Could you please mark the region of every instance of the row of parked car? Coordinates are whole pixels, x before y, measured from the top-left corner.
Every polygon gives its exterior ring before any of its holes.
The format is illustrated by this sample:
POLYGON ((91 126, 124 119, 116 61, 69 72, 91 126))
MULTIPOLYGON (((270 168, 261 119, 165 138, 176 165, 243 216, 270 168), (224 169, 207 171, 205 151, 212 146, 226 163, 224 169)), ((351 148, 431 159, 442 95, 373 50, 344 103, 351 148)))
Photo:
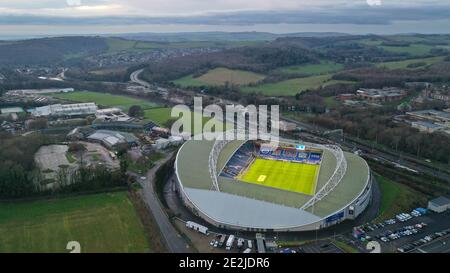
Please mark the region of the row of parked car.
POLYGON ((428 226, 424 223, 419 223, 421 224, 412 225, 403 227, 394 231, 389 230, 384 233, 380 234, 376 236, 375 237, 385 243, 391 241, 396 240, 403 237, 408 236, 422 232, 422 229, 428 226))
POLYGON ((416 248, 421 246, 438 238, 440 238, 450 234, 450 229, 448 229, 443 231, 428 235, 420 239, 413 242, 397 248, 398 251, 402 253, 411 251, 416 248))
POLYGON ((397 215, 396 214, 396 219, 401 222, 405 222, 413 218, 414 217, 418 217, 423 215, 427 213, 427 210, 423 208, 417 208, 415 209, 409 213, 401 213, 397 215))
MULTIPOLYGON (((215 236, 215 238, 210 242, 210 246, 217 248, 220 248, 225 246, 226 250, 229 250, 234 247, 235 243, 235 239, 236 239, 234 235, 230 235, 228 236, 224 234, 219 234, 215 236)), ((242 252, 247 253, 251 253, 253 248, 253 244, 252 240, 246 240, 243 238, 237 238, 236 248, 241 249, 246 245, 246 249, 242 252)))

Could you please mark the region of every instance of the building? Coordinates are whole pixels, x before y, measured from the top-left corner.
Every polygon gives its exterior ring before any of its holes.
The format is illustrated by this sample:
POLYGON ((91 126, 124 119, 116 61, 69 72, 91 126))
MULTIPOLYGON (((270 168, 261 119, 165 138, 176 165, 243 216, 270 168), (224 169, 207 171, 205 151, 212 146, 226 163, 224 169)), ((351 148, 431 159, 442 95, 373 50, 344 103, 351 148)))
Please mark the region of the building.
POLYGON ((417 129, 422 132, 433 133, 440 130, 443 130, 447 127, 441 126, 441 125, 425 121, 414 121, 410 123, 412 127, 417 129))
POLYGON ((439 197, 429 201, 428 204, 428 209, 430 209, 430 210, 438 213, 442 213, 450 209, 450 199, 442 196, 440 197, 439 197))
POLYGON ((351 100, 355 98, 356 96, 355 94, 347 93, 343 94, 340 94, 335 97, 336 100, 344 101, 347 100, 351 100))
POLYGON ((3 115, 15 114, 24 112, 23 108, 21 107, 6 107, 8 108, 4 108, 0 109, 0 113, 3 115))
MULTIPOLYGON (((174 166, 175 170, 177 191, 182 202, 193 214, 216 227, 224 229, 252 232, 286 232, 313 231, 326 228, 342 222, 348 219, 355 219, 366 209, 372 199, 372 178, 370 169, 365 160, 355 154, 342 151, 338 146, 309 143, 283 139, 282 145, 292 147, 303 146, 314 154, 323 156, 317 182, 317 189, 310 194, 306 194, 259 185, 244 182, 238 175, 229 175, 231 169, 240 170, 248 168, 245 162, 255 162, 247 158, 267 152, 255 141, 236 140, 230 141, 198 141, 190 140, 185 142, 178 152, 174 166)), ((304 150, 294 152, 298 158, 310 158, 304 150)), ((264 251, 263 240, 257 240, 259 251, 264 251)), ((280 152, 280 157, 286 154, 280 152)))
POLYGON ((184 141, 183 137, 179 136, 171 136, 168 138, 161 138, 157 139, 153 145, 151 146, 155 149, 164 149, 170 146, 176 146, 181 145, 184 141))
POLYGON ((425 120, 435 122, 441 122, 445 123, 450 122, 450 113, 448 112, 433 110, 422 110, 420 111, 408 112, 406 113, 407 115, 420 120, 425 120))
POLYGON ((378 89, 370 89, 362 88, 358 90, 357 91, 356 96, 361 99, 372 102, 388 102, 402 99, 402 98, 406 97, 407 93, 403 90, 398 88, 392 87, 388 88, 378 89))
POLYGON ((279 129, 282 131, 288 132, 289 131, 294 131, 297 127, 295 123, 283 121, 279 121, 279 129))
POLYGON ((32 112, 32 116, 37 117, 64 117, 81 116, 92 115, 96 114, 98 108, 95 103, 79 103, 77 104, 68 104, 64 105, 60 104, 49 105, 35 108, 32 112))
POLYGON ((105 147, 110 148, 114 148, 118 145, 122 144, 126 144, 129 146, 133 146, 137 144, 138 144, 138 139, 132 134, 123 132, 106 130, 98 130, 88 136, 87 138, 90 142, 91 141, 103 144, 105 147))
POLYGON ((109 108, 105 109, 100 109, 96 111, 96 118, 99 120, 106 122, 126 122, 131 120, 133 118, 131 118, 120 109, 118 108, 109 108))

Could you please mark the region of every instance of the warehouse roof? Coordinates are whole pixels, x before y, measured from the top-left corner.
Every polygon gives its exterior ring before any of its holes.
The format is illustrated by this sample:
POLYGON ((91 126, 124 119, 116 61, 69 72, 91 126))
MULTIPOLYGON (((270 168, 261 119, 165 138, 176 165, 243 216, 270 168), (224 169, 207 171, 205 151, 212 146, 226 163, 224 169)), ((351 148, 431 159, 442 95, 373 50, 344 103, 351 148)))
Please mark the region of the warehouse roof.
POLYGON ((442 196, 439 197, 431 200, 429 201, 436 206, 443 206, 450 205, 450 199, 442 196))

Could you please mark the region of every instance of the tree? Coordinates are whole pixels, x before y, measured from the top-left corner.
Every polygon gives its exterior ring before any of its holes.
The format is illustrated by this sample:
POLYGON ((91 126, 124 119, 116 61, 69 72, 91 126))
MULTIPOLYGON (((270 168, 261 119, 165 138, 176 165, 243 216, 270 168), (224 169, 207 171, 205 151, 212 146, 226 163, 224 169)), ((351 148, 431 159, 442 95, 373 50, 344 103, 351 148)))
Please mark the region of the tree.
POLYGON ((144 113, 142 107, 138 105, 134 105, 130 107, 128 112, 129 116, 134 117, 143 117, 144 115, 144 113))
POLYGON ((83 144, 74 142, 69 144, 69 148, 68 151, 74 153, 80 153, 86 151, 86 147, 83 144))

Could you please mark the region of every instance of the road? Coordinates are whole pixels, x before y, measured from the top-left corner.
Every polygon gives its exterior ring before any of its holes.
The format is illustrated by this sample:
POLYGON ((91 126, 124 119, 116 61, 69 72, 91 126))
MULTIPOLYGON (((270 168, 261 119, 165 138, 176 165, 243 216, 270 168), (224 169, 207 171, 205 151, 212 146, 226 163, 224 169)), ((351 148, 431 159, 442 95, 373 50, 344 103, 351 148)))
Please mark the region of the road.
POLYGON ((144 69, 139 69, 141 70, 134 71, 130 76, 130 80, 135 83, 145 87, 148 88, 152 87, 151 86, 149 83, 143 80, 139 79, 139 75, 143 72, 144 69))
POLYGON ((158 169, 163 165, 170 160, 174 153, 169 153, 162 159, 156 162, 154 167, 150 170, 147 173, 146 179, 141 179, 137 174, 133 174, 138 177, 137 178, 142 187, 141 197, 147 206, 150 210, 159 228, 163 238, 166 246, 171 253, 187 253, 192 252, 188 245, 185 241, 173 226, 164 210, 162 205, 158 197, 154 187, 155 179, 155 174, 158 169))

